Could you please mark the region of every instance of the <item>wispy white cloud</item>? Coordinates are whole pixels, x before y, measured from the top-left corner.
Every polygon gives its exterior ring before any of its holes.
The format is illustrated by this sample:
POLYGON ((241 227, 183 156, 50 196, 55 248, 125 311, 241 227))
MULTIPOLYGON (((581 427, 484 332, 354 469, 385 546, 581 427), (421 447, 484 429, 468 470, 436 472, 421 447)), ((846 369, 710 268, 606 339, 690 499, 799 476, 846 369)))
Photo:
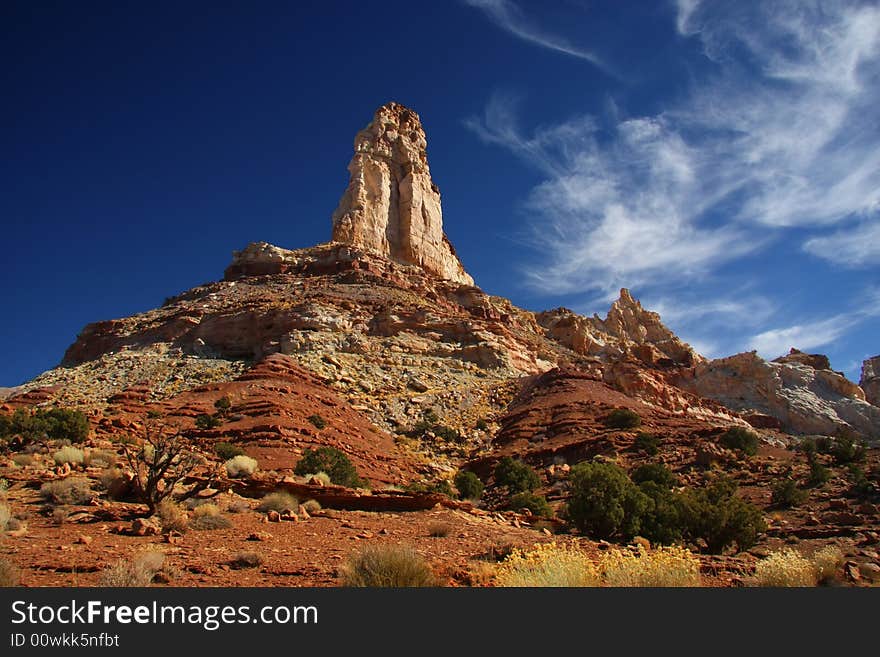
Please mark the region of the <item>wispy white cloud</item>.
MULTIPOLYGON (((880 7, 864 3, 832 2, 717 3, 676 0, 678 32, 700 39, 714 63, 708 78, 653 116, 612 118, 610 125, 593 116, 581 116, 554 126, 525 131, 517 125, 516 103, 502 96, 492 97, 483 116, 466 122, 484 141, 505 147, 537 168, 545 179, 530 192, 526 204, 540 261, 528 269, 527 279, 542 292, 604 294, 619 287, 687 280, 702 281, 725 265, 780 239, 790 227, 807 230, 804 249, 828 260, 854 266, 877 264, 880 214, 880 134, 875 119, 880 96, 880 7), (837 227, 840 232, 819 237, 814 231, 837 227)), ((485 0, 490 7, 507 6, 508 2, 485 0)))
POLYGON ((876 220, 872 223, 866 223, 846 228, 826 236, 819 236, 808 239, 804 244, 804 249, 813 255, 831 260, 848 267, 861 267, 880 264, 880 221, 876 220))
POLYGON ((464 0, 465 4, 482 10, 494 24, 521 39, 541 47, 591 62, 595 66, 608 72, 607 66, 595 53, 574 45, 567 39, 559 35, 548 32, 541 28, 532 20, 511 0, 464 0))
POLYGON ((857 319, 847 315, 840 315, 827 319, 805 324, 800 324, 782 328, 773 329, 756 334, 749 339, 744 349, 755 349, 764 357, 770 359, 786 354, 792 347, 802 350, 808 350, 827 345, 837 340, 846 333, 857 323, 857 319))

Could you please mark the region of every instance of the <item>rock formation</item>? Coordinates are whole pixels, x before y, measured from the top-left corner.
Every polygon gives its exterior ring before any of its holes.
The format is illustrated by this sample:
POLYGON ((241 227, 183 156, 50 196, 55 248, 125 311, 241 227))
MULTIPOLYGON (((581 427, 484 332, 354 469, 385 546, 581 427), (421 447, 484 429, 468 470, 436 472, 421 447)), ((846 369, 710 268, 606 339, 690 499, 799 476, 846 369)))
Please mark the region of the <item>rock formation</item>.
POLYGON ((735 411, 757 411, 777 418, 787 432, 799 434, 835 435, 845 432, 853 432, 875 439, 880 438, 880 409, 866 402, 863 390, 832 369, 818 369, 797 359, 780 362, 767 362, 754 352, 747 352, 698 364, 674 380, 678 386, 701 396, 716 400, 735 411))
POLYGON ((473 285, 473 280, 465 271, 443 230, 440 194, 430 175, 427 159, 425 134, 418 115, 413 111, 393 101, 379 108, 370 124, 356 135, 354 146, 355 153, 348 167, 351 175, 349 184, 332 216, 334 241, 352 245, 402 263, 416 265, 437 276, 467 285, 473 285))
POLYGON ((628 289, 622 288, 618 299, 612 305, 604 321, 595 315, 591 318, 578 315, 564 308, 537 314, 537 320, 548 332, 550 336, 580 354, 600 356, 606 359, 629 355, 646 364, 653 366, 690 365, 704 359, 665 326, 657 313, 645 310, 631 295, 628 289))
POLYGON ((866 401, 876 406, 880 406, 880 355, 868 359, 863 362, 860 381, 860 385, 865 394, 866 401))

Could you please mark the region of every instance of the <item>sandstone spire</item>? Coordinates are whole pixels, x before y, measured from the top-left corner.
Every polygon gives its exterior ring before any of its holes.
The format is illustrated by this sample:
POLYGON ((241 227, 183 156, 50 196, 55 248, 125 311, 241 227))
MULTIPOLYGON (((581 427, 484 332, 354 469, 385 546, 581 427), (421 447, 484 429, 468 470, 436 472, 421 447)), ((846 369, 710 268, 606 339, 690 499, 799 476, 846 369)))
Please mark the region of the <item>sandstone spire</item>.
POLYGON ((427 161, 425 134, 418 115, 413 111, 397 103, 391 102, 379 108, 370 124, 356 135, 354 146, 355 153, 348 168, 351 175, 349 185, 332 217, 334 241, 351 244, 402 263, 420 266, 431 274, 467 285, 473 285, 473 279, 466 273, 451 244, 443 232, 440 192, 432 181, 427 161))

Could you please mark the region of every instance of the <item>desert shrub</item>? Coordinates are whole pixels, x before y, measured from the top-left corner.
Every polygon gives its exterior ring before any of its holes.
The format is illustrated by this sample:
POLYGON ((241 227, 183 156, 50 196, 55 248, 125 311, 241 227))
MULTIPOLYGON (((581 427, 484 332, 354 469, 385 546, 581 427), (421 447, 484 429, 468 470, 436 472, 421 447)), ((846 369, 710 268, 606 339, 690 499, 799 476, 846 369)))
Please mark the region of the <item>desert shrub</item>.
POLYGON ((753 585, 761 587, 811 587, 817 584, 817 575, 815 565, 795 551, 789 548, 774 552, 757 563, 752 581, 753 585))
POLYGON ((701 539, 706 541, 708 552, 718 554, 735 543, 739 552, 752 547, 757 540, 758 534, 766 529, 766 525, 760 512, 756 507, 736 495, 736 484, 728 478, 721 477, 701 488, 687 490, 682 494, 683 508, 683 521, 686 536, 693 540, 701 539))
POLYGON ((114 466, 117 460, 117 456, 115 452, 106 451, 104 450, 93 449, 86 452, 83 463, 87 466, 92 467, 97 467, 108 468, 114 466))
MULTIPOLYGON (((220 514, 218 508, 216 513, 203 514, 199 515, 194 513, 194 517, 189 523, 189 528, 198 531, 205 531, 231 528, 233 524, 228 518, 220 514)), ((204 505, 211 506, 216 509, 213 505, 204 505)), ((197 507, 196 512, 201 507, 197 507)))
POLYGON ((103 470, 99 477, 99 482, 102 488, 106 490, 110 499, 118 500, 124 498, 130 491, 130 483, 124 476, 122 469, 117 466, 113 466, 103 470))
POLYGON ((305 509, 305 511, 311 514, 321 510, 321 504, 317 501, 313 499, 309 499, 302 503, 300 506, 305 509))
POLYGON ((303 479, 307 482, 311 482, 313 479, 319 481, 322 485, 327 486, 331 485, 332 483, 330 476, 325 472, 320 472, 303 474, 303 479))
POLYGON ((58 465, 70 464, 77 465, 82 464, 85 458, 85 454, 83 450, 70 446, 65 446, 53 453, 53 461, 58 465))
POLYGON ((452 488, 451 484, 446 479, 438 479, 428 482, 412 482, 404 487, 405 491, 416 493, 424 493, 444 495, 448 497, 455 497, 455 493, 452 488))
POLYGON ((481 418, 476 421, 475 426, 476 430, 487 431, 489 428, 489 424, 485 419, 481 418))
POLYGON ((649 550, 640 544, 637 555, 629 551, 613 550, 604 554, 600 562, 600 571, 605 585, 615 587, 697 587, 701 585, 699 560, 688 550, 678 546, 670 546, 649 550))
POLYGON ((431 429, 435 436, 448 442, 461 443, 465 441, 465 437, 457 430, 442 424, 436 424, 431 429))
POLYGON ((567 517, 579 530, 596 538, 603 539, 619 538, 627 541, 639 532, 642 516, 647 509, 651 500, 630 480, 625 471, 615 464, 607 463, 581 463, 572 468, 569 477, 571 488, 571 497, 567 507, 567 517))
POLYGON ((61 525, 65 523, 70 515, 70 511, 68 507, 64 506, 57 506, 52 509, 51 519, 54 525, 61 525))
POLYGON ((310 423, 316 428, 320 430, 326 427, 326 420, 319 414, 312 414, 307 418, 310 423))
POLYGON ((0 587, 15 587, 19 585, 20 581, 20 570, 11 562, 4 558, 0 558, 0 587))
POLYGON ((0 416, 0 439, 10 439, 16 437, 24 444, 49 440, 68 440, 74 443, 80 443, 88 437, 89 429, 88 420, 82 412, 75 410, 61 408, 39 409, 33 412, 19 408, 10 416, 0 416))
POLYGON ((817 584, 828 584, 835 581, 844 562, 844 555, 841 549, 833 545, 828 545, 815 552, 810 559, 815 571, 817 584))
POLYGON ((476 500, 480 498, 484 489, 484 485, 475 473, 469 471, 461 470, 455 475, 454 482, 455 486, 459 493, 460 499, 469 499, 476 500))
POLYGON ((228 413, 231 407, 231 401, 228 396, 224 396, 214 401, 214 406, 216 410, 219 415, 224 416, 228 413))
POLYGON ((156 575, 162 568, 166 556, 158 550, 148 549, 132 559, 120 559, 111 566, 103 571, 100 578, 100 586, 109 587, 147 587, 151 585, 156 575))
POLYGON ((249 477, 253 475, 258 468, 258 463, 255 459, 245 455, 238 455, 225 462, 224 466, 229 477, 233 478, 237 478, 243 475, 249 477))
POLYGON ((192 509, 192 515, 193 519, 209 516, 216 516, 221 515, 220 509, 217 505, 206 502, 194 505, 192 509))
POLYGON ((200 429, 207 430, 213 429, 221 426, 222 422, 220 418, 214 415, 205 414, 201 414, 196 417, 195 422, 196 427, 200 429))
POLYGON ((343 586, 354 587, 423 587, 436 585, 436 581, 430 568, 424 558, 411 548, 397 545, 368 545, 357 553, 350 556, 341 572, 343 586))
POLYGON ((494 470, 495 483, 501 486, 505 486, 511 493, 532 491, 540 486, 541 481, 539 475, 532 468, 522 461, 508 457, 503 457, 497 464, 494 470))
POLYGON ((599 585, 599 577, 596 567, 586 554, 575 546, 557 543, 543 543, 526 550, 522 549, 514 549, 498 567, 496 571, 495 581, 497 586, 506 587, 591 587, 599 585))
POLYGON ((81 477, 69 477, 64 479, 48 482, 42 485, 40 489, 41 496, 47 501, 54 504, 65 505, 80 505, 87 504, 90 500, 93 494, 88 480, 81 477))
POLYGON ((828 452, 839 466, 863 461, 866 454, 864 445, 851 436, 842 436, 834 439, 829 447, 828 452))
POLYGON ((219 442, 214 445, 214 450, 218 457, 226 461, 245 454, 244 450, 241 448, 228 442, 219 442))
POLYGON ((747 455, 753 456, 758 453, 759 437, 754 433, 742 427, 732 427, 723 434, 720 439, 720 443, 726 448, 740 451, 747 455))
POLYGON ((0 504, 0 533, 5 532, 7 528, 8 523, 12 516, 11 512, 8 506, 4 504, 0 504))
POLYGON ((174 531, 181 532, 186 532, 189 526, 189 517, 187 511, 182 505, 175 502, 168 498, 165 498, 157 505, 156 514, 159 519, 163 533, 174 531))
POLYGON ((684 518, 682 496, 672 491, 668 485, 662 485, 650 479, 639 484, 640 491, 649 499, 649 503, 642 513, 640 520, 639 534, 653 543, 665 545, 677 542, 682 538, 684 531, 684 518))
POLYGON ((145 431, 144 440, 138 444, 131 442, 123 443, 125 461, 133 472, 131 484, 135 493, 148 508, 151 513, 155 513, 157 506, 163 499, 174 496, 181 500, 191 497, 213 484, 213 473, 180 493, 175 492, 177 487, 201 464, 202 460, 198 455, 188 449, 188 442, 180 432, 168 433, 161 428, 153 428, 148 425, 145 431))
POLYGON ((20 467, 24 467, 32 465, 34 463, 34 459, 32 455, 28 454, 14 454, 13 457, 13 462, 16 466, 20 467))
POLYGON ((285 492, 274 492, 266 495, 257 507, 257 510, 262 512, 275 511, 282 513, 286 511, 297 512, 299 507, 299 502, 295 497, 285 492))
POLYGON ((652 457, 658 453, 661 441, 660 437, 654 434, 644 432, 640 432, 636 437, 633 446, 635 449, 643 451, 652 457))
POLYGON ((796 481, 789 477, 787 477, 775 483, 772 487, 771 501, 773 505, 786 508, 798 506, 802 504, 810 497, 808 492, 799 488, 796 481))
POLYGON ((810 469, 808 477, 808 485, 812 487, 817 487, 822 485, 830 480, 832 476, 831 470, 821 463, 815 455, 811 455, 810 462, 809 460, 810 469))
POLYGON ((849 492, 858 497, 865 497, 870 495, 873 491, 873 487, 872 483, 868 478, 863 468, 859 465, 855 463, 850 463, 848 467, 848 476, 850 483, 849 492))
POLYGON ((257 568, 263 564, 264 558, 259 553, 247 551, 243 551, 235 554, 228 564, 234 569, 257 568))
POLYGON ((514 511, 519 511, 526 508, 532 515, 547 518, 551 518, 554 514, 552 509, 544 496, 538 495, 531 492, 521 492, 512 496, 507 503, 507 508, 514 511))
POLYGON ((637 484, 641 484, 645 482, 653 482, 663 487, 670 488, 677 484, 677 478, 665 464, 659 463, 649 463, 640 466, 634 470, 630 476, 633 482, 637 484))
POLYGON ((158 419, 162 417, 162 412, 158 410, 154 409, 152 409, 147 411, 146 417, 149 419, 158 419))
POLYGON ((605 426, 609 428, 622 430, 633 429, 641 425, 641 418, 636 412, 628 408, 616 408, 610 412, 604 421, 605 426))
POLYGON ((354 466, 344 452, 332 447, 320 447, 316 449, 307 449, 293 471, 299 475, 324 471, 330 476, 332 483, 349 487, 362 487, 366 484, 358 475, 354 466))
POLYGON ((440 538, 448 536, 452 530, 452 526, 448 523, 444 522, 432 522, 428 527, 428 535, 431 537, 440 538))

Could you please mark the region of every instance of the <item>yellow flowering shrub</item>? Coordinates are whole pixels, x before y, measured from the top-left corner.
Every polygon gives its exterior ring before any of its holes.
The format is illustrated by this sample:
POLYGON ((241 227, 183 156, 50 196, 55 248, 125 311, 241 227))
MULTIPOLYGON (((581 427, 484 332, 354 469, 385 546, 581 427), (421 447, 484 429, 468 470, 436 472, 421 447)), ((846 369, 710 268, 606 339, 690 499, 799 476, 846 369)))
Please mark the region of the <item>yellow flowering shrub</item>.
POLYGON ((553 542, 536 545, 527 550, 516 549, 499 565, 496 575, 496 585, 506 587, 582 587, 599 585, 599 577, 595 566, 585 553, 575 546, 553 542))
POLYGON ((613 550, 603 555, 599 567, 603 582, 606 586, 619 587, 697 587, 701 585, 699 560, 688 550, 677 546, 659 547, 650 551, 643 545, 639 545, 637 554, 630 551, 613 550))
POLYGON ((843 560, 843 552, 835 546, 826 546, 815 553, 808 559, 793 549, 789 548, 774 552, 756 564, 755 572, 752 582, 753 586, 768 587, 814 587, 820 582, 834 578, 843 560))

